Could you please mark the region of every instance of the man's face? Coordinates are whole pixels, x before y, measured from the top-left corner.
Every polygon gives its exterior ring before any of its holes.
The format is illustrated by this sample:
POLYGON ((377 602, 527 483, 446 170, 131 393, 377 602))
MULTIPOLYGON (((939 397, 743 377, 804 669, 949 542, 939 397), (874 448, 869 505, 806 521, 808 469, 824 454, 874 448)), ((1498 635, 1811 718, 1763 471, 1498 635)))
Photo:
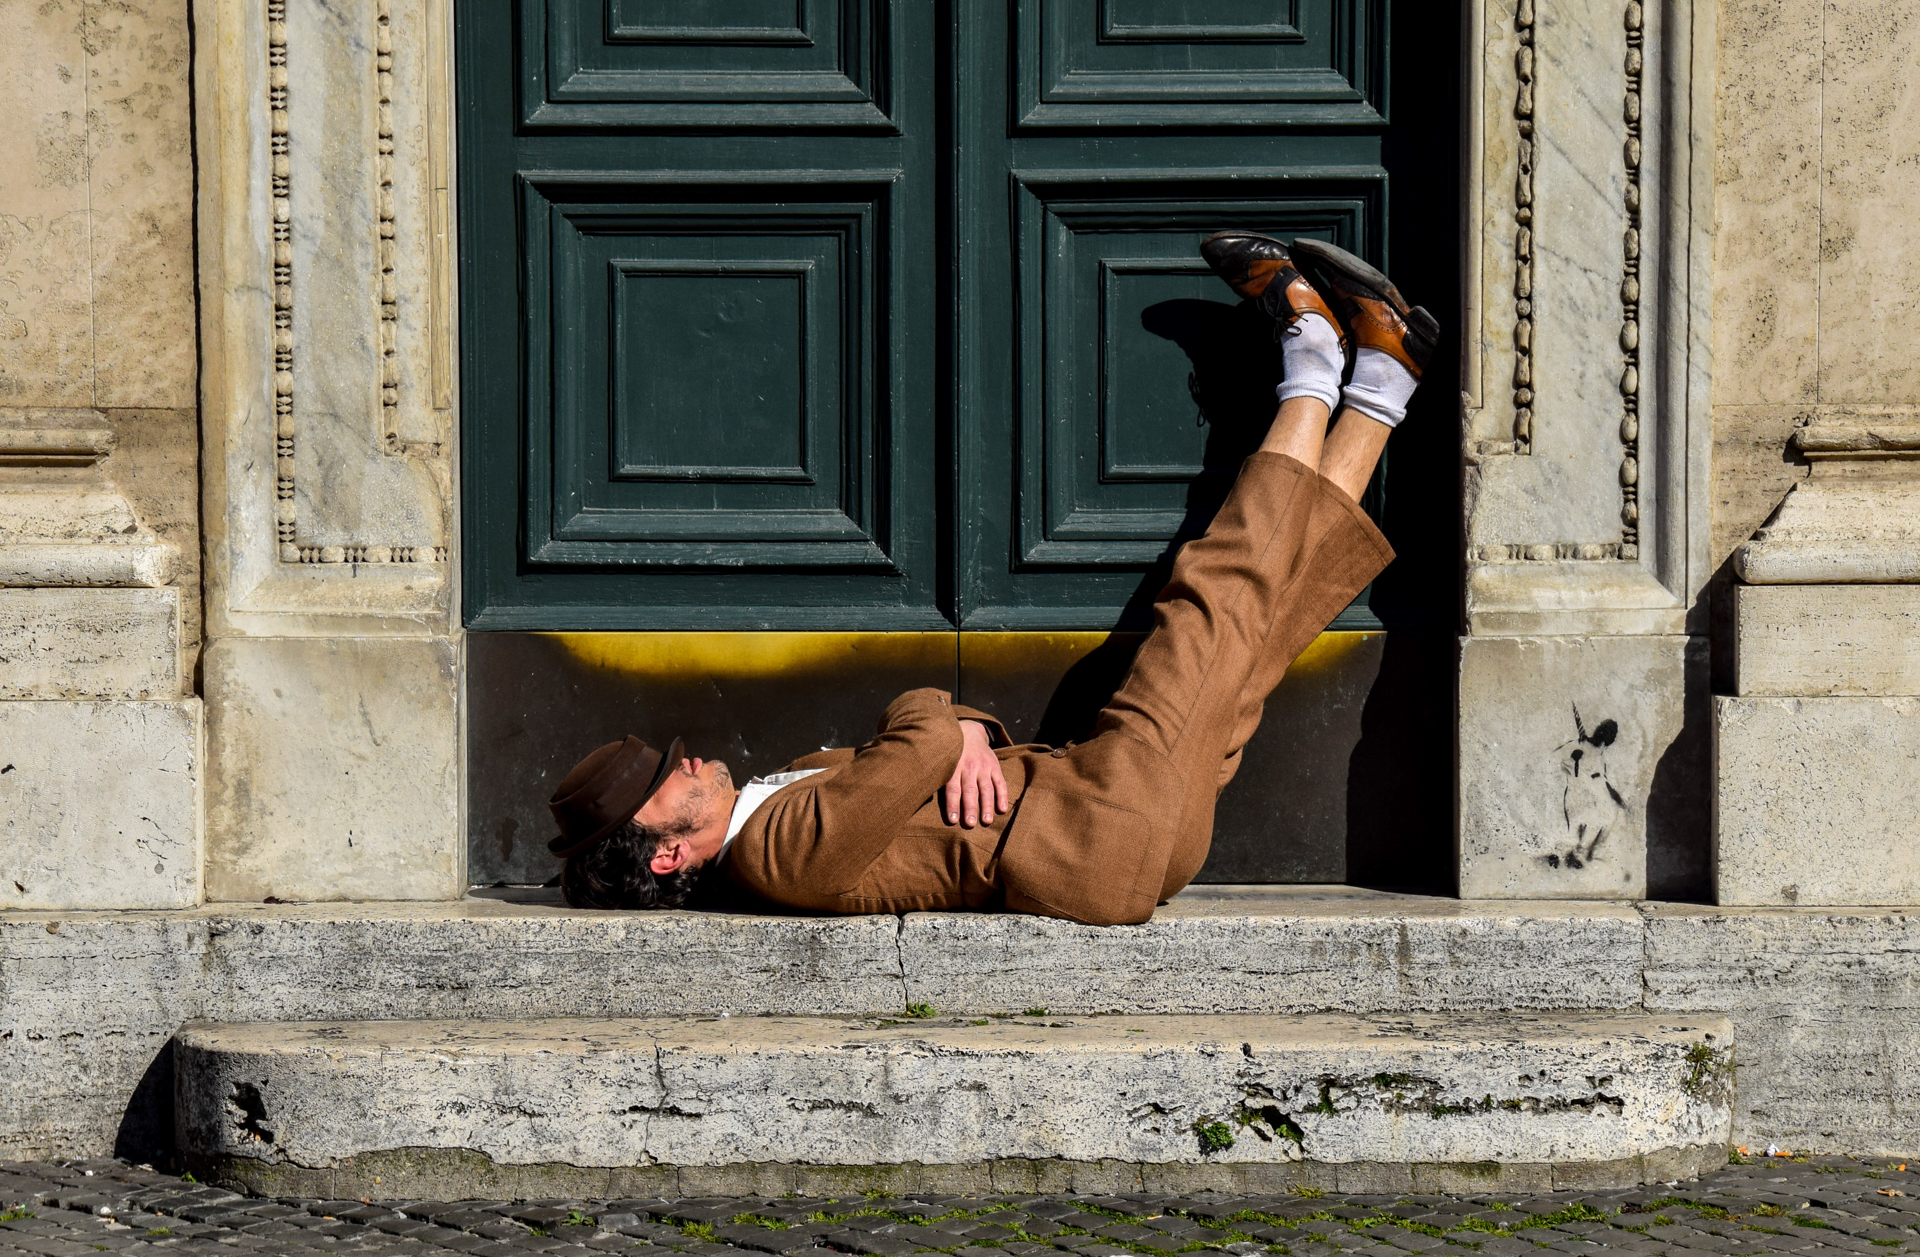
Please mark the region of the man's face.
POLYGON ((656 792, 634 816, 640 823, 664 832, 676 845, 685 844, 684 857, 673 861, 671 867, 708 860, 719 852, 736 794, 727 764, 688 756, 667 777, 656 792))

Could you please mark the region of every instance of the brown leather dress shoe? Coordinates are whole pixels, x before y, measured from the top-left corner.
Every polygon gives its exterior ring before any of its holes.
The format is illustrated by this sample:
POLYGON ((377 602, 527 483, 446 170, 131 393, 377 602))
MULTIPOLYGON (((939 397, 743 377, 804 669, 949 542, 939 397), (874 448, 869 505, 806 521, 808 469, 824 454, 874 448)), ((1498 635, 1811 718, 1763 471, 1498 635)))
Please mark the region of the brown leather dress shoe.
POLYGON ((1321 314, 1335 330, 1343 351, 1347 348, 1347 333, 1329 305, 1294 265, 1287 245, 1275 238, 1245 230, 1224 230, 1209 236, 1199 248, 1210 267, 1240 296, 1256 303, 1268 316, 1276 320, 1276 337, 1306 313, 1321 314))
POLYGON ((1328 292, 1345 328, 1357 346, 1374 348, 1390 354, 1418 379, 1434 353, 1439 337, 1439 322, 1423 307, 1408 305, 1396 287, 1383 273, 1348 251, 1314 239, 1298 238, 1292 243, 1291 255, 1319 287, 1328 292))

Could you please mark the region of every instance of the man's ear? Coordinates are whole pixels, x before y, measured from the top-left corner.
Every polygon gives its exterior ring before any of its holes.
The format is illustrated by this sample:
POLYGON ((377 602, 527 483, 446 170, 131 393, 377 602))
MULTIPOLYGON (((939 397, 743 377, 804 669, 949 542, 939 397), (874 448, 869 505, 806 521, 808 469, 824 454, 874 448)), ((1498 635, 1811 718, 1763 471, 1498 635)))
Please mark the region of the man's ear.
POLYGON ((692 855, 691 846, 683 837, 657 846, 656 851, 649 864, 651 871, 658 876, 668 875, 678 870, 688 863, 692 855))

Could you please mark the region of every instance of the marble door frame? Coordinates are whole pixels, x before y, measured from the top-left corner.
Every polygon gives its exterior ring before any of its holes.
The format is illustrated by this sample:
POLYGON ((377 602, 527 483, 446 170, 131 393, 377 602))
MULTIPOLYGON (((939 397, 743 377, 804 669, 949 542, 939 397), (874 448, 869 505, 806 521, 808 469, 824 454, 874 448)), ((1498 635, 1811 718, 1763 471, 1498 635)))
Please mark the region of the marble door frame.
POLYGON ((195 0, 202 424, 208 643, 202 682, 208 708, 207 889, 209 899, 450 899, 464 892, 456 565, 457 380, 453 314, 451 24, 448 0, 195 0))
POLYGON ((1684 0, 1471 0, 1466 112, 1467 251, 1462 413, 1466 485, 1466 614, 1460 654, 1459 879, 1463 897, 1639 898, 1681 892, 1704 877, 1706 853, 1705 618, 1701 593, 1708 579, 1710 418, 1708 410, 1713 106, 1713 5, 1684 0))

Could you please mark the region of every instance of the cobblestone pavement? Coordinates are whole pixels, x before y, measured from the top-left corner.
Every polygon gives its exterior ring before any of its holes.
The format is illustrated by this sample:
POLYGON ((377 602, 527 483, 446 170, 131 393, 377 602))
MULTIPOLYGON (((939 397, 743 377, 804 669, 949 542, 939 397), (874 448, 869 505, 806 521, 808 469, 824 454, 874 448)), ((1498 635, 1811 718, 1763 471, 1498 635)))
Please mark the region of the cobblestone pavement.
POLYGON ((1605 1252, 1623 1254, 1920 1253, 1920 1162, 1796 1157, 1729 1166, 1696 1182, 1621 1191, 1469 1196, 1278 1196, 957 1197, 933 1194, 902 1198, 386 1202, 255 1199, 116 1161, 0 1164, 0 1255, 87 1257, 96 1253, 392 1254, 415 1257, 454 1253, 493 1257, 603 1253, 694 1257, 955 1254, 959 1257, 1149 1257, 1206 1250, 1322 1257, 1334 1254, 1508 1254, 1605 1252))

